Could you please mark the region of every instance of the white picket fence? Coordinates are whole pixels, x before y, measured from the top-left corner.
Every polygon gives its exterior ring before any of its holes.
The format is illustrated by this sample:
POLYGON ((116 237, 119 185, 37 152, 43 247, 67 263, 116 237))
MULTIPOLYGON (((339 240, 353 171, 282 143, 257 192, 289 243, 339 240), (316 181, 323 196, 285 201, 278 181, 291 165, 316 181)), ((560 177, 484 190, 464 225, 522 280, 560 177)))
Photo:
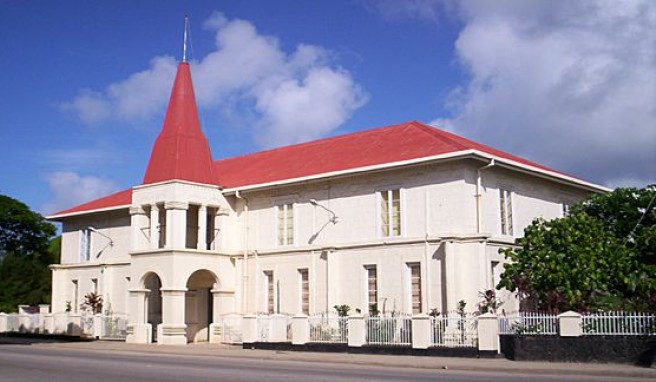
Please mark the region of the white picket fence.
POLYGON ((243 335, 243 315, 236 313, 232 313, 223 315, 219 318, 220 329, 221 331, 221 340, 223 343, 236 344, 241 344, 243 335))
POLYGON ((499 334, 541 335, 556 335, 558 332, 558 315, 540 312, 528 312, 523 311, 499 316, 499 334))
POLYGON ((278 342, 291 341, 291 316, 275 314, 276 315, 262 315, 257 317, 258 338, 260 342, 278 342))
POLYGON ((308 317, 309 333, 309 342, 330 343, 348 343, 348 317, 342 317, 332 314, 326 314, 324 313, 308 317))
POLYGON ((412 346, 412 319, 411 315, 400 314, 396 315, 387 315, 369 316, 365 318, 366 336, 366 340, 367 344, 376 345, 407 346, 412 346))
POLYGON ((438 316, 430 318, 432 332, 431 345, 437 347, 476 347, 478 338, 477 317, 472 315, 449 314, 451 315, 438 316))
POLYGON ((609 312, 599 312, 592 314, 587 313, 582 315, 582 327, 584 335, 656 335, 656 315, 645 313, 618 311, 611 311, 609 312))
POLYGON ((115 339, 125 339, 127 332, 127 316, 85 315, 53 314, 26 314, 2 314, 3 318, 6 322, 5 327, 2 331, 10 333, 47 334, 88 337, 90 338, 115 339))

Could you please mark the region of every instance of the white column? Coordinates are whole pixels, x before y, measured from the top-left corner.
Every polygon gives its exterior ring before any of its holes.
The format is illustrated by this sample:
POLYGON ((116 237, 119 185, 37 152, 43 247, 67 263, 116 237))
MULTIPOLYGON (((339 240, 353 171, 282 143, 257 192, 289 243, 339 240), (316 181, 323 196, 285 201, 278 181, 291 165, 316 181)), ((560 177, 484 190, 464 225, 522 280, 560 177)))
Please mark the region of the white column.
POLYGON ((148 294, 150 291, 146 289, 129 289, 130 297, 130 306, 128 330, 128 334, 126 340, 129 343, 148 343, 152 342, 152 330, 151 325, 147 323, 147 304, 146 302, 148 294))
POLYGON ((166 224, 166 243, 165 247, 168 248, 178 249, 186 247, 186 234, 187 226, 186 221, 187 215, 186 211, 188 208, 188 203, 180 202, 166 202, 165 205, 167 219, 166 224))
POLYGON ((207 239, 207 205, 200 205, 198 213, 198 233, 197 250, 207 250, 206 238, 207 239))
POLYGON ((146 227, 146 214, 144 209, 140 206, 131 206, 129 211, 131 216, 131 250, 135 251, 138 250, 146 249, 145 241, 145 237, 141 229, 146 227))
POLYGON ((187 343, 185 318, 186 288, 161 288, 163 305, 162 308, 163 318, 161 326, 161 332, 158 330, 158 342, 162 344, 167 344, 186 345, 187 343))
POLYGON ((159 232, 158 228, 159 220, 159 209, 156 204, 152 204, 150 212, 150 249, 154 249, 158 248, 159 244, 159 232))

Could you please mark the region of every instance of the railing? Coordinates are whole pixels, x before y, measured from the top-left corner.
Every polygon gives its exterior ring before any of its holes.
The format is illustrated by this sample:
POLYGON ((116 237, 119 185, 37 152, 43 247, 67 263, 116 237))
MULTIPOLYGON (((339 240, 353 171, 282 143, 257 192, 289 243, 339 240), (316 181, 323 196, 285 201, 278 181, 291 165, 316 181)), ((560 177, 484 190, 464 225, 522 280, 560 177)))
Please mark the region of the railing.
POLYGON ((291 316, 285 315, 277 315, 263 316, 258 316, 257 318, 258 338, 260 342, 268 342, 291 341, 291 316))
POLYGON ((555 314, 551 314, 539 312, 518 312, 505 315, 499 317, 499 334, 539 335, 556 335, 558 332, 558 319, 555 314))
POLYGON ((412 343, 412 320, 410 315, 399 315, 369 316, 365 318, 366 334, 366 344, 402 346, 410 346, 412 343))
POLYGON ((582 327, 584 335, 656 335, 656 316, 646 313, 615 311, 609 312, 600 312, 592 314, 582 314, 582 327))
POLYGON ((309 342, 334 343, 348 343, 348 317, 342 317, 326 314, 317 315, 308 317, 309 333, 309 342))
POLYGON ((477 317, 472 315, 450 314, 452 315, 439 316, 430 318, 431 328, 431 344, 435 347, 478 347, 478 336, 477 317))
POLYGON ((100 320, 102 327, 102 331, 101 338, 108 339, 125 339, 127 335, 127 327, 128 321, 127 317, 123 316, 101 316, 100 320))
POLYGON ((221 334, 221 340, 223 343, 238 344, 242 343, 243 325, 243 315, 236 313, 232 313, 220 316, 221 334))

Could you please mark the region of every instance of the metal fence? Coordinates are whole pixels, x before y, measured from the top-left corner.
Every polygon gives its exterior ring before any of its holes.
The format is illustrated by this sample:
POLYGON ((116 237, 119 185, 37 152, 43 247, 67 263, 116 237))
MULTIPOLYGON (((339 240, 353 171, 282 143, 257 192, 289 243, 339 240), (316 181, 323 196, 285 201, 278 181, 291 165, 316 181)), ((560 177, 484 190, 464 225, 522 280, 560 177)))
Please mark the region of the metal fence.
POLYGON ((431 328, 431 345, 435 347, 478 347, 478 325, 477 317, 472 315, 465 315, 453 314, 451 315, 439 316, 430 318, 431 328))
POLYGON ((335 315, 325 314, 321 314, 308 317, 309 333, 309 342, 334 343, 348 343, 348 317, 340 317, 335 315))
POLYGON ((366 334, 366 344, 403 346, 410 346, 412 343, 412 320, 410 315, 398 314, 400 315, 391 315, 369 316, 365 318, 366 334))
POLYGON ((656 316, 646 313, 614 311, 608 312, 599 312, 592 314, 582 314, 582 327, 584 335, 656 335, 656 316))
POLYGON ((231 313, 229 314, 222 315, 219 319, 221 330, 221 339, 223 343, 238 344, 242 344, 243 326, 243 315, 236 313, 231 313))
POLYGON ((503 315, 499 317, 499 334, 539 335, 554 335, 558 333, 558 320, 557 315, 540 312, 525 312, 523 311, 510 314, 503 315))
POLYGON ((291 316, 285 315, 263 315, 257 317, 258 338, 259 342, 268 342, 291 341, 291 316), (273 333, 278 328, 285 328, 286 332, 285 335, 276 338, 275 335, 279 335, 281 333, 273 333))
POLYGON ((127 330, 128 318, 125 316, 101 316, 100 320, 102 327, 102 331, 101 338, 108 339, 125 339, 127 336, 127 330))

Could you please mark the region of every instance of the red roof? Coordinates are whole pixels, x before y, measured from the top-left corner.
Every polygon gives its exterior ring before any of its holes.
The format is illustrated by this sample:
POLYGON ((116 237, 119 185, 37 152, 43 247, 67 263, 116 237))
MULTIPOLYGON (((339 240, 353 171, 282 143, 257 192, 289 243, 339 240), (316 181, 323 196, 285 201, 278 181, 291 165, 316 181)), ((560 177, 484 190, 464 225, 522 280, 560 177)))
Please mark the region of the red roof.
POLYGON ((217 177, 217 183, 225 187, 236 187, 266 183, 370 166, 446 154, 468 150, 478 150, 496 156, 545 170, 550 170, 540 165, 475 142, 448 132, 414 121, 406 123, 279 148, 267 151, 221 160, 214 162, 214 173, 217 177))
POLYGON ((132 201, 132 189, 127 189, 93 201, 62 211, 56 213, 52 216, 65 215, 80 212, 87 212, 97 210, 101 210, 115 207, 131 205, 132 201))
POLYGON ((168 180, 177 179, 207 184, 211 184, 214 179, 212 172, 212 157, 209 145, 200 127, 189 64, 184 62, 179 64, 164 122, 161 132, 154 144, 148 166, 144 177, 143 184, 150 184, 168 180))
MULTIPOLYGON (((497 157, 510 160, 539 169, 556 172, 548 168, 456 135, 418 122, 414 121, 401 124, 319 140, 221 160, 213 162, 213 180, 199 183, 214 184, 232 188, 286 180, 402 161, 472 150, 476 150, 497 157)), ((55 216, 131 204, 131 190, 126 190, 53 215, 55 216)), ((144 184, 150 180, 148 172, 144 184)), ((194 162, 186 162, 189 167, 194 162)), ((165 180, 185 178, 169 178, 165 180)))

